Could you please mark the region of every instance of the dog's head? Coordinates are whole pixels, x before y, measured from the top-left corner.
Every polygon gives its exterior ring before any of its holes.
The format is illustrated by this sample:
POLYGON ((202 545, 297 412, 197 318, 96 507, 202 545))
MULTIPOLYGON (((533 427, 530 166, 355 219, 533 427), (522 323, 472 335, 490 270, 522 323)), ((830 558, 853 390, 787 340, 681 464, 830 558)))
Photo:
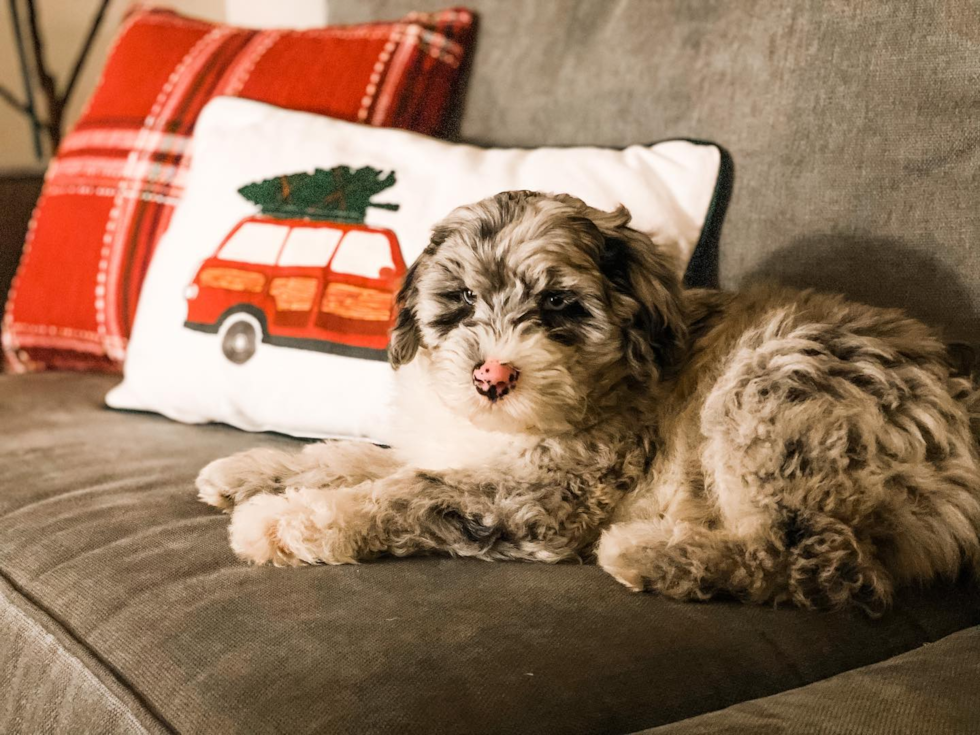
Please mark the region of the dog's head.
POLYGON ((670 372, 679 359, 685 335, 679 307, 680 284, 672 261, 644 235, 628 227, 631 215, 623 206, 611 213, 595 209, 570 196, 514 190, 457 209, 434 228, 431 242, 408 272, 397 298, 399 312, 388 351, 394 368, 418 359, 431 387, 449 408, 485 429, 546 433, 566 431, 594 418, 595 412, 623 397, 618 394, 657 381, 670 372))

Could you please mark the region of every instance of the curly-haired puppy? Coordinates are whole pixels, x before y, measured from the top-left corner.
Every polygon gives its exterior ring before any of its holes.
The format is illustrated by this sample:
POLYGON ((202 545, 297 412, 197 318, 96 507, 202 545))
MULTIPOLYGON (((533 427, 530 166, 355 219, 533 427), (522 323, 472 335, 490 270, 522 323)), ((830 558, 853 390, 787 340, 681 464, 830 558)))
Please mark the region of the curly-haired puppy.
POLYGON ((952 376, 941 344, 929 329, 901 313, 854 304, 835 296, 767 289, 739 294, 681 289, 675 265, 649 238, 628 227, 628 211, 601 212, 572 197, 520 191, 505 193, 454 211, 434 229, 432 241, 404 279, 389 355, 399 377, 397 442, 391 450, 363 443, 323 442, 296 454, 262 449, 220 460, 204 468, 197 482, 203 501, 231 510, 230 543, 240 557, 262 564, 351 563, 376 557, 434 552, 492 560, 515 559, 550 562, 591 557, 627 587, 694 601, 725 593, 755 603, 791 602, 807 608, 833 608, 855 603, 875 613, 889 604, 895 587, 980 568, 980 470, 977 441, 978 400, 968 380, 952 376))

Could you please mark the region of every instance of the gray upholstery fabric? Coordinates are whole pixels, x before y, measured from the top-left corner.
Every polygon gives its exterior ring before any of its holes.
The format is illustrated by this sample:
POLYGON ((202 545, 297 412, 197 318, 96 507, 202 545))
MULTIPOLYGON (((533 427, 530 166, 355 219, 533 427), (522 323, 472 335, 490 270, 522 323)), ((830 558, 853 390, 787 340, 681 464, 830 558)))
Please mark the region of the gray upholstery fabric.
POLYGON ((842 674, 831 679, 776 696, 737 705, 722 711, 646 731, 644 735, 951 735, 980 732, 980 628, 972 628, 885 662, 842 674))
MULTIPOLYGON (((905 307, 915 315, 947 328, 947 337, 978 341, 980 288, 980 13, 975 0, 920 0, 915 2, 760 0, 550 0, 546 2, 468 0, 480 18, 478 44, 460 127, 462 139, 494 145, 591 144, 619 146, 682 135, 711 140, 728 148, 735 162, 734 194, 721 238, 720 283, 730 289, 762 276, 839 291, 874 304, 905 307)), ((329 0, 331 23, 397 17, 408 11, 446 5, 432 0, 329 0)))
POLYGON ((73 718, 71 703, 51 692, 83 687, 88 709, 79 722, 105 721, 109 732, 131 723, 183 732, 620 733, 653 727, 777 693, 882 660, 980 623, 980 589, 954 586, 903 594, 895 610, 878 622, 853 614, 822 615, 728 604, 680 604, 628 592, 594 566, 502 564, 432 558, 392 560, 358 566, 282 569, 249 567, 236 561, 226 545, 227 517, 195 501, 192 478, 211 459, 257 445, 296 446, 295 440, 269 435, 252 435, 218 426, 186 427, 155 416, 108 411, 101 399, 114 380, 106 376, 51 374, 0 377, 0 576, 6 583, 0 627, 18 640, 0 645, 0 672, 19 671, 0 698, 0 732, 23 732, 16 718, 32 706, 31 723, 73 718), (31 701, 47 681, 45 708, 31 701))
POLYGON ((24 599, 22 595, 0 579, 0 731, 7 733, 97 733, 104 735, 163 732, 156 722, 127 690, 114 680, 112 674, 47 616, 24 599))
MULTIPOLYGON (((965 732, 980 719, 976 690, 980 632, 953 632, 980 624, 980 590, 963 586, 905 593, 884 620, 753 608, 732 604, 682 605, 628 593, 594 567, 497 564, 435 559, 389 561, 355 567, 282 570, 244 567, 226 548, 226 518, 195 501, 192 478, 208 460, 259 444, 296 445, 285 437, 249 435, 218 426, 184 427, 153 416, 109 412, 100 406, 111 377, 48 374, 0 377, 0 732, 180 732, 619 733, 675 723, 662 732, 965 732)), ((722 237, 720 275, 726 288, 769 274, 791 283, 840 290, 875 304, 905 306, 914 314, 949 328, 948 337, 976 340, 980 302, 980 125, 980 18, 973 0, 904 3, 683 0, 470 0, 481 17, 480 37, 459 132, 465 140, 494 145, 588 144, 623 145, 685 135, 716 141, 729 149, 736 163, 735 190, 722 237)), ((392 17, 436 2, 413 0, 331 0, 331 22, 392 17)))

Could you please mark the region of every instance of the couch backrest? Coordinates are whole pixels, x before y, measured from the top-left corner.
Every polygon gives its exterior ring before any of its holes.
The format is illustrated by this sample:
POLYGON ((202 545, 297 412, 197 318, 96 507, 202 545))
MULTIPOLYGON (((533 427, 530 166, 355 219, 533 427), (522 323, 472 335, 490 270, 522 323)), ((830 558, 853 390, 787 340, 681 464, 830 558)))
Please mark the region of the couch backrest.
MULTIPOLYGON (((710 139, 728 148, 735 162, 735 185, 720 245, 720 285, 732 289, 762 276, 839 291, 871 303, 905 307, 915 315, 945 327, 948 338, 980 341, 980 15, 973 0, 813 0, 470 0, 464 3, 480 16, 480 34, 460 126, 462 140, 493 145, 592 144, 617 146, 678 136, 710 139)), ((331 23, 395 17, 414 9, 436 9, 434 0, 329 0, 331 23)))

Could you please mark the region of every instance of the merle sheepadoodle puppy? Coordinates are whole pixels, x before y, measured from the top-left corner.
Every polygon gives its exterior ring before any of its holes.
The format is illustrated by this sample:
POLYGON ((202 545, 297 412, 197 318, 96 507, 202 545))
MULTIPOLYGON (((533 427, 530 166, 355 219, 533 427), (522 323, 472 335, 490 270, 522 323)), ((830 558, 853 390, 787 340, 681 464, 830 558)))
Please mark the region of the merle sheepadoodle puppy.
POLYGON ((888 606, 895 587, 980 569, 980 465, 977 442, 980 401, 969 381, 951 375, 942 345, 930 329, 896 311, 873 308, 826 295, 769 288, 738 294, 681 289, 675 265, 648 237, 628 227, 627 210, 599 211, 570 196, 517 191, 458 208, 434 229, 431 242, 405 278, 389 352, 399 380, 397 439, 393 450, 356 442, 321 442, 295 454, 263 448, 214 462, 202 471, 197 483, 204 502, 231 510, 230 543, 240 557, 260 564, 351 563, 387 554, 443 553, 469 557, 553 562, 592 558, 627 587, 694 601, 725 593, 755 603, 787 602, 813 609, 857 604, 874 613, 888 606))

